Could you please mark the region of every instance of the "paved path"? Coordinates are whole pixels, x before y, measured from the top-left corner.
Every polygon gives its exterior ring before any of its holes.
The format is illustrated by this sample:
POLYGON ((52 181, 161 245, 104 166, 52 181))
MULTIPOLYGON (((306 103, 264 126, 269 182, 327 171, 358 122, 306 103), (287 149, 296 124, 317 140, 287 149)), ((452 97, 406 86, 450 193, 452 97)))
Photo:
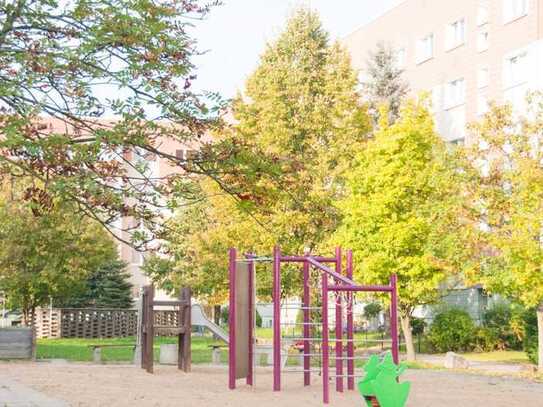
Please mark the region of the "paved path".
POLYGON ((0 407, 70 407, 66 402, 50 398, 26 386, 20 384, 8 379, 4 376, 0 376, 0 407))

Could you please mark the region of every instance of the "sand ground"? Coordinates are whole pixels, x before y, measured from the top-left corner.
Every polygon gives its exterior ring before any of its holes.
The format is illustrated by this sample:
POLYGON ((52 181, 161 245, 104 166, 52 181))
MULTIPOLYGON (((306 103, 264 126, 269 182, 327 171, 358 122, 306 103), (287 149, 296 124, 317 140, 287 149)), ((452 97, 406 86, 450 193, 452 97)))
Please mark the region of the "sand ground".
MULTIPOLYGON (((322 388, 317 375, 314 386, 304 388, 299 374, 283 374, 284 390, 279 393, 271 391, 272 374, 269 369, 258 370, 256 387, 252 389, 242 384, 234 391, 227 390, 227 373, 225 367, 195 366, 190 374, 185 374, 170 366, 156 366, 155 374, 151 375, 136 367, 123 365, 100 365, 61 363, 2 362, 0 366, 0 387, 3 379, 29 387, 50 397, 65 401, 71 406, 146 407, 238 406, 247 407, 292 407, 321 406, 321 394, 322 388)), ((405 380, 410 380, 414 384, 407 406, 428 407, 468 406, 472 407, 501 406, 543 407, 543 385, 512 378, 480 376, 452 372, 425 370, 410 370, 405 375, 405 380)), ((336 393, 331 385, 331 406, 362 406, 361 398, 356 392, 336 393)))

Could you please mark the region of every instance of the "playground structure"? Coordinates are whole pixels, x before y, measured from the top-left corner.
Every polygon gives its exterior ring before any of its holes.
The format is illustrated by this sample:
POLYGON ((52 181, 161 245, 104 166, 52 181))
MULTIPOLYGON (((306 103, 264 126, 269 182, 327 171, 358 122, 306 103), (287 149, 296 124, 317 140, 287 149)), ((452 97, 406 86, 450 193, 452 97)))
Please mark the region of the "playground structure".
POLYGON ((153 355, 154 336, 158 334, 174 335, 178 335, 178 369, 189 372, 191 367, 191 315, 192 311, 191 302, 191 293, 190 288, 181 288, 179 300, 158 301, 154 299, 155 290, 153 285, 144 286, 142 300, 141 339, 141 367, 149 373, 153 373, 154 360, 153 355), (155 306, 177 307, 176 326, 169 325, 160 325, 156 323, 154 309, 155 306))
POLYGON ((354 333, 353 301, 355 292, 370 292, 390 294, 390 336, 392 362, 399 364, 399 352, 397 312, 397 275, 391 276, 389 285, 359 285, 353 281, 353 255, 351 250, 346 250, 344 274, 342 248, 336 248, 334 257, 315 256, 308 254, 301 256, 283 256, 279 247, 274 247, 273 257, 259 257, 249 254, 238 260, 236 248, 229 249, 229 281, 230 287, 229 316, 229 389, 235 389, 237 379, 245 379, 248 385, 254 385, 256 292, 255 264, 259 262, 272 262, 273 282, 272 290, 273 314, 273 391, 280 391, 282 373, 293 372, 303 373, 304 386, 310 386, 312 373, 317 372, 322 376, 322 393, 323 403, 328 404, 330 399, 329 391, 330 379, 335 379, 336 392, 343 392, 346 378, 348 390, 355 390, 355 378, 360 377, 355 374, 355 361, 368 359, 367 356, 355 355, 356 344, 368 340, 356 339, 354 333), (301 306, 293 304, 281 304, 281 265, 291 263, 302 263, 302 285, 303 289, 301 306), (293 346, 299 346, 303 360, 303 369, 290 369, 283 365, 287 350, 293 346), (290 307, 303 313, 303 322, 285 323, 281 322, 281 310, 290 307), (335 316, 334 338, 330 338, 330 320, 329 315, 332 311, 335 316), (301 327, 301 334, 283 335, 283 330, 293 330, 301 327), (330 360, 335 361, 335 373, 330 375, 330 360), (314 368, 311 363, 316 357, 320 363, 320 368, 314 368), (344 326, 346 335, 344 339, 344 326))

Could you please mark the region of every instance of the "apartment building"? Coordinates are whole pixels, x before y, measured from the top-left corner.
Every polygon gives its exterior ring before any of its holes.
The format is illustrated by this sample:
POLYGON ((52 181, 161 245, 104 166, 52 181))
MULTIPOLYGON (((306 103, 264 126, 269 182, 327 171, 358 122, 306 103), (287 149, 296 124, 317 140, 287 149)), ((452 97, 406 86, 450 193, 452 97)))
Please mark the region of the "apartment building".
MULTIPOLYGON (((156 183, 165 182, 168 176, 182 172, 181 167, 173 165, 171 161, 153 154, 142 152, 136 150, 124 152, 124 158, 127 162, 126 169, 129 177, 139 178, 140 174, 134 168, 146 168, 145 175, 156 183)), ((120 240, 116 240, 119 256, 127 265, 127 270, 130 275, 130 281, 134 298, 138 297, 141 287, 150 284, 150 279, 144 274, 142 267, 147 253, 137 250, 130 245, 120 240)), ((182 143, 175 139, 164 137, 157 141, 157 146, 163 152, 181 159, 189 159, 195 156, 202 144, 208 141, 207 135, 201 140, 190 143, 182 143)), ((141 229, 141 224, 131 217, 120 217, 117 221, 111 225, 111 230, 126 242, 130 242, 132 233, 141 229)), ((42 119, 43 131, 61 134, 74 131, 63 121, 56 118, 48 117, 42 119)), ((95 123, 97 127, 111 125, 115 120, 97 119, 95 123)), ((161 290, 157 290, 155 295, 157 299, 168 299, 167 294, 161 290)), ((171 216, 171 210, 164 209, 162 213, 166 218, 171 216)))
MULTIPOLYGON (((168 176, 182 172, 181 167, 173 165, 169 160, 150 154, 138 154, 138 151, 131 151, 126 156, 127 160, 135 166, 141 168, 143 163, 146 169, 145 174, 149 179, 157 180, 155 182, 165 182, 168 176)), ((151 283, 150 279, 144 273, 142 267, 148 253, 137 250, 133 247, 123 242, 118 242, 118 248, 121 259, 127 264, 134 297, 138 297, 140 289, 144 286, 151 283)), ((164 138, 159 141, 161 151, 172 156, 174 155, 181 160, 187 160, 194 156, 200 147, 196 143, 188 144, 183 144, 176 140, 164 138)), ((130 217, 124 217, 119 219, 118 224, 118 230, 122 230, 121 236, 124 241, 131 241, 131 233, 140 229, 140 223, 130 217)), ((155 297, 160 300, 169 299, 169 297, 163 290, 156 290, 155 297)), ((162 214, 166 220, 172 214, 170 209, 163 209, 162 214)), ((136 176, 134 169, 128 168, 130 174, 136 176)), ((151 242, 150 246, 156 245, 159 242, 151 242)), ((164 200, 163 204, 167 204, 164 200)))
POLYGON ((494 101, 498 103, 510 102, 516 111, 523 111, 525 107, 525 95, 528 90, 543 89, 543 0, 403 0, 376 19, 344 38, 343 43, 351 53, 354 66, 359 70, 363 82, 369 52, 375 49, 377 42, 382 41, 392 46, 396 52, 398 66, 405 70, 405 76, 413 95, 425 91, 431 95, 437 130, 446 140, 455 143, 471 142, 465 125, 476 120, 487 111, 489 102, 494 101))

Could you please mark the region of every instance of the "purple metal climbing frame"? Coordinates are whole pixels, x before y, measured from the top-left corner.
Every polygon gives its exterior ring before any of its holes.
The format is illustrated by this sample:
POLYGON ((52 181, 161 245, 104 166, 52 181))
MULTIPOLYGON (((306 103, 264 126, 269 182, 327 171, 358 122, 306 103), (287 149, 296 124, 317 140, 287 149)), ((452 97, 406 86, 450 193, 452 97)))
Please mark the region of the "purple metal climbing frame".
POLYGON ((303 367, 299 372, 303 372, 305 386, 311 385, 311 369, 312 346, 320 345, 321 368, 323 392, 323 403, 329 403, 329 380, 334 377, 336 392, 343 392, 345 378, 348 390, 355 390, 355 361, 360 358, 355 355, 355 344, 364 340, 356 340, 354 336, 353 300, 355 292, 378 292, 390 294, 390 331, 392 355, 395 363, 399 362, 397 276, 392 274, 388 285, 359 285, 353 281, 353 255, 351 249, 345 252, 345 273, 343 273, 343 258, 341 248, 336 248, 334 257, 311 256, 308 252, 302 256, 282 256, 279 246, 275 246, 272 258, 259 258, 249 254, 239 261, 236 256, 236 249, 230 249, 229 254, 230 299, 229 324, 229 389, 235 389, 237 378, 246 377, 246 383, 253 386, 254 368, 254 318, 256 305, 254 283, 255 279, 254 268, 255 261, 264 260, 273 262, 273 286, 272 290, 273 314, 273 391, 281 391, 283 339, 282 334, 281 309, 281 264, 286 263, 302 263, 302 274, 303 282, 302 305, 299 309, 303 311, 302 337, 296 338, 301 344, 303 367), (311 306, 312 300, 310 286, 311 269, 321 271, 321 306, 311 306), (248 265, 245 269, 248 274, 247 295, 248 300, 243 303, 243 309, 239 309, 239 278, 238 261, 248 265), (236 330, 240 323, 240 319, 249 318, 249 334, 242 338, 244 344, 241 348, 236 330), (335 312, 334 325, 334 337, 330 339, 329 320, 329 303, 331 294, 335 296, 335 303, 331 304, 335 312), (311 310, 321 310, 321 320, 318 324, 311 320, 311 310), (315 337, 313 326, 321 325, 321 337, 315 337), (330 360, 335 361, 335 373, 330 375, 330 360), (329 354, 332 347, 335 354, 329 354))

